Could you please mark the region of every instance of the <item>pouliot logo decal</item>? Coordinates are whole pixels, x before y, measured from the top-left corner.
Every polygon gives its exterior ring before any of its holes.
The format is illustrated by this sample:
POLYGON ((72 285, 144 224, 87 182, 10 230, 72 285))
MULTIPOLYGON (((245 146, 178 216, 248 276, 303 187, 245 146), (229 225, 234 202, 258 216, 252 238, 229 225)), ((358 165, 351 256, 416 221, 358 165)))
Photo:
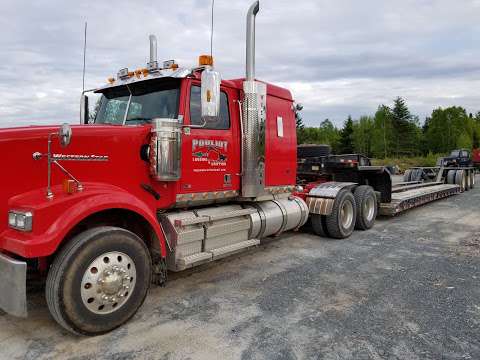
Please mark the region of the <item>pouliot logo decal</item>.
POLYGON ((192 161, 195 163, 205 163, 211 166, 217 167, 218 166, 226 166, 227 160, 228 141, 221 140, 199 139, 192 139, 192 161))

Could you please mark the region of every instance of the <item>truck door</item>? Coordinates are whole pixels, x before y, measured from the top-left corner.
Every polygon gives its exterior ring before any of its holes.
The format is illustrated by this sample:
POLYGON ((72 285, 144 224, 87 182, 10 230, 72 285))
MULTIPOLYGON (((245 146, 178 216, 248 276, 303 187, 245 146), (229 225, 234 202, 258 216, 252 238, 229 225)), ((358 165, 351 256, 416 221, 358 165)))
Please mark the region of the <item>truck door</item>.
POLYGON ((192 81, 187 91, 184 123, 193 126, 185 129, 182 140, 182 158, 181 193, 193 193, 196 199, 219 197, 233 197, 240 186, 240 157, 238 97, 236 90, 228 88, 221 87, 220 114, 217 120, 208 122, 202 128, 194 128, 204 124, 201 117, 200 82, 192 81))

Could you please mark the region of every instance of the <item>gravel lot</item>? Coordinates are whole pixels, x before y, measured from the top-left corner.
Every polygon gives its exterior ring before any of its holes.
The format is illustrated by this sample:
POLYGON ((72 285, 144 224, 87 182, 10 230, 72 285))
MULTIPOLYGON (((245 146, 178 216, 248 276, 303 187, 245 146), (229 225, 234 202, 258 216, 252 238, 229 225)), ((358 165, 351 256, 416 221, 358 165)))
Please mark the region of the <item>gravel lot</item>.
POLYGON ((347 240, 333 240, 320 238, 305 232, 285 234, 247 253, 180 274, 174 274, 165 288, 153 287, 138 314, 126 325, 107 335, 91 338, 77 338, 65 332, 50 318, 41 289, 32 289, 30 296, 30 318, 19 319, 0 314, 0 358, 46 359, 51 358, 98 359, 127 359, 135 357, 149 359, 448 359, 480 359, 480 185, 475 190, 410 211, 393 219, 379 219, 372 231, 356 232, 347 240))

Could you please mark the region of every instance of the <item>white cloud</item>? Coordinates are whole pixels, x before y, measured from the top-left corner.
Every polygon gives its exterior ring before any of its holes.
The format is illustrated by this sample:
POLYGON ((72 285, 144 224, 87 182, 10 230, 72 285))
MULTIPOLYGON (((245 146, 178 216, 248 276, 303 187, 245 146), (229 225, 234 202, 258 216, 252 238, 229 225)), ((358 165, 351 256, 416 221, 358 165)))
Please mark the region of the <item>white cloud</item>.
MULTIPOLYGON (((298 101, 305 105, 304 118, 308 124, 316 124, 325 118, 330 118, 340 125, 349 114, 355 117, 373 113, 380 103, 389 103, 397 96, 405 97, 413 112, 425 117, 436 106, 461 105, 472 111, 479 111, 480 52, 475 40, 480 39, 479 0, 407 0, 400 2, 369 0, 358 2, 347 0, 304 0, 293 3, 286 0, 261 0, 261 9, 257 19, 257 77, 289 87, 298 101)), ((0 127, 24 124, 78 121, 78 105, 82 82, 83 23, 88 19, 87 88, 98 86, 122 67, 136 68, 144 65, 148 57, 148 33, 155 33, 159 39, 159 59, 176 59, 183 66, 195 66, 198 55, 209 51, 210 1, 190 0, 168 1, 84 1, 74 4, 60 0, 52 1, 3 0, 0 27, 7 30, 0 37, 0 127)), ((245 12, 250 4, 249 0, 216 0, 214 52, 217 66, 224 78, 241 77, 244 73, 245 12)))

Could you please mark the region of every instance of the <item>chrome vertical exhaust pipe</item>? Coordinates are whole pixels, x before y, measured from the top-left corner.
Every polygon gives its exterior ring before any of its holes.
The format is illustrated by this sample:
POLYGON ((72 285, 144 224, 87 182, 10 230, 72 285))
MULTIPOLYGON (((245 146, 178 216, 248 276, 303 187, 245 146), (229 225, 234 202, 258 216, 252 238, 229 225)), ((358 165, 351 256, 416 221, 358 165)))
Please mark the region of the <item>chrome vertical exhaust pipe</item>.
POLYGON ((149 34, 150 48, 150 63, 153 63, 157 61, 157 40, 155 35, 151 34, 150 36, 149 34))
POLYGON ((259 1, 257 0, 250 7, 247 13, 246 24, 246 78, 243 84, 242 119, 242 197, 251 199, 258 199, 266 194, 265 183, 265 131, 266 109, 266 84, 255 81, 255 17, 259 10, 259 1))
POLYGON ((157 39, 155 35, 151 34, 150 36, 149 34, 150 50, 150 54, 149 61, 147 64, 147 69, 150 71, 154 71, 158 69, 157 54, 157 39))
POLYGON ((247 13, 246 24, 246 80, 249 81, 254 80, 255 76, 255 17, 259 10, 259 1, 257 0, 251 5, 247 13))

